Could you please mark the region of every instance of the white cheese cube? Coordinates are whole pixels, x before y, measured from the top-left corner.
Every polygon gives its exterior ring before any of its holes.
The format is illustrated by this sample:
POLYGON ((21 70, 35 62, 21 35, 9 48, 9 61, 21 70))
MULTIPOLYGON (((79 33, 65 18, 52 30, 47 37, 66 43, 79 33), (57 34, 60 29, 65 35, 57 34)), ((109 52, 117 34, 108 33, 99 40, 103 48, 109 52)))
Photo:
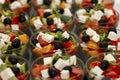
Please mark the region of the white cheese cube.
POLYGON ((35 19, 37 20, 33 21, 33 23, 35 27, 37 30, 41 28, 43 25, 40 19, 35 19))
POLYGON ((0 0, 0 4, 4 4, 5 2, 5 0, 0 0))
POLYGON ((120 80, 120 78, 116 78, 115 80, 120 80))
POLYGON ((36 38, 38 41, 39 36, 43 36, 46 35, 42 32, 39 32, 38 36, 36 38))
POLYGON ((75 0, 76 5, 77 4, 80 4, 84 1, 82 0, 75 0))
POLYGON ((66 31, 61 35, 65 38, 68 39, 70 36, 68 32, 66 31))
POLYGON ((19 68, 22 66, 20 65, 22 64, 18 63, 15 65, 19 68))
POLYGON ((120 50, 120 42, 118 42, 117 46, 117 50, 120 50))
POLYGON ((108 49, 112 49, 114 52, 116 50, 116 46, 112 45, 108 45, 108 49))
POLYGON ((46 9, 45 8, 44 13, 46 12, 50 12, 51 14, 52 10, 53 9, 46 9))
POLYGON ((13 10, 18 9, 16 8, 21 8, 22 6, 20 2, 18 1, 14 1, 14 2, 10 4, 10 8, 13 10))
POLYGON ((54 24, 58 24, 61 23, 61 19, 59 18, 55 18, 57 17, 53 18, 54 22, 54 24))
POLYGON ((15 24, 12 24, 11 26, 12 32, 17 31, 19 31, 19 25, 15 24))
POLYGON ((99 21, 103 15, 104 15, 102 11, 98 10, 99 11, 95 11, 93 15, 92 15, 90 19, 95 19, 99 21))
POLYGON ((95 35, 93 35, 92 40, 96 42, 98 42, 100 40, 100 36, 97 34, 95 35))
MULTIPOLYGON (((24 4, 22 5, 27 4, 27 0, 19 0, 21 4, 24 4)), ((42 1, 43 0, 41 0, 41 1, 42 1)))
POLYGON ((73 6, 71 4, 67 3, 66 4, 66 8, 70 8, 69 9, 73 6))
POLYGON ((63 15, 66 16, 72 17, 72 14, 69 8, 64 8, 64 12, 63 15))
POLYGON ((92 36, 96 35, 97 34, 96 31, 90 28, 87 28, 86 33, 87 35, 92 36))
POLYGON ((36 1, 37 5, 42 5, 43 4, 43 0, 38 0, 36 1))
POLYGON ((57 28, 62 29, 66 26, 65 25, 64 23, 58 23, 57 26, 57 28))
POLYGON ((36 43, 36 47, 38 47, 40 49, 43 47, 39 44, 41 43, 36 43))
POLYGON ((67 65, 71 65, 69 58, 68 60, 65 60, 65 62, 67 65))
POLYGON ((61 70, 66 66, 67 66, 66 62, 64 60, 60 59, 59 58, 55 64, 54 63, 55 68, 59 69, 57 70, 61 70))
POLYGON ((4 19, 8 18, 3 15, 1 17, 3 23, 4 19))
POLYGON ((86 22, 89 18, 89 16, 79 15, 78 18, 79 22, 82 23, 86 23, 86 22))
POLYGON ((69 79, 70 78, 70 74, 68 70, 62 70, 61 73, 61 79, 69 79))
POLYGON ((51 64, 52 60, 52 57, 46 57, 43 59, 44 65, 51 64))
POLYGON ((55 51, 55 54, 62 55, 62 50, 59 49, 55 51))
POLYGON ((41 74, 43 78, 49 78, 48 69, 45 69, 41 71, 41 74))
POLYGON ((4 41, 3 40, 2 38, 0 41, 0 49, 4 47, 6 45, 4 41))
POLYGON ((67 3, 72 4, 73 4, 73 0, 66 0, 67 3))
POLYGON ((102 2, 102 0, 98 0, 98 4, 101 4, 102 2))
POLYGON ((4 40, 2 41, 9 42, 10 41, 10 37, 8 35, 1 33, 0 32, 0 37, 4 40))
POLYGON ((107 16, 107 18, 108 18, 113 15, 114 15, 113 11, 110 9, 105 8, 104 11, 105 16, 107 16))
POLYGON ((59 6, 61 2, 61 1, 62 0, 52 0, 59 6))
POLYGON ((0 60, 0 65, 5 63, 3 61, 1 58, 0 60))
POLYGON ((10 68, 6 68, 6 69, 1 72, 0 71, 0 76, 2 80, 9 80, 10 78, 15 76, 11 69, 10 68))
POLYGON ((103 72, 103 71, 100 67, 96 66, 91 70, 92 72, 93 73, 97 75, 97 76, 101 76, 103 72))
POLYGON ((116 59, 111 55, 113 54, 107 54, 104 58, 104 60, 106 60, 110 62, 112 61, 116 61, 116 59))
POLYGON ((77 63, 77 57, 74 55, 70 57, 70 64, 72 65, 76 65, 77 63))
POLYGON ((83 42, 79 44, 81 45, 79 46, 83 47, 87 47, 86 43, 84 42, 83 42))
POLYGON ((44 34, 46 35, 42 36, 42 39, 47 42, 50 43, 54 41, 54 36, 49 34, 44 34))
POLYGON ((94 8, 93 10, 92 8, 89 13, 92 14, 95 12, 94 8))
POLYGON ((86 13, 86 10, 84 9, 79 9, 76 13, 77 16, 82 15, 86 13))
POLYGON ((119 38, 118 37, 117 33, 116 33, 112 31, 110 31, 107 38, 113 41, 115 41, 119 38))

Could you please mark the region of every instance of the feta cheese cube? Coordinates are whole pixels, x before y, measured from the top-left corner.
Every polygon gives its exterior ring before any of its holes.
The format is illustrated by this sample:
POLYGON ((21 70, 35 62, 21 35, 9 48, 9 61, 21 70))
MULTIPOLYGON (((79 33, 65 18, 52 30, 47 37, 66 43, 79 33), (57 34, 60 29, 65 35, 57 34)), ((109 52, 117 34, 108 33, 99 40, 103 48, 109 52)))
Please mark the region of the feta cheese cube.
POLYGON ((4 80, 9 80, 10 78, 15 76, 11 69, 9 68, 7 68, 1 72, 0 73, 1 79, 4 80))
POLYGON ((99 21, 103 15, 104 15, 102 11, 98 10, 99 11, 95 11, 93 15, 92 15, 90 19, 95 19, 99 21))
POLYGON ((104 60, 106 60, 110 62, 112 61, 116 61, 116 59, 111 55, 113 54, 107 54, 106 56, 105 54, 104 60))
POLYGON ((88 21, 89 16, 79 15, 78 18, 79 22, 82 23, 86 23, 87 19, 88 21))
POLYGON ((120 42, 118 42, 117 46, 117 50, 120 50, 120 42))
POLYGON ((45 69, 41 71, 41 74, 43 78, 49 78, 48 69, 45 69))
POLYGON ((16 8, 21 8, 22 6, 20 2, 18 1, 14 1, 14 2, 10 4, 10 8, 13 10, 18 9, 16 8))
POLYGON ((117 33, 116 33, 112 31, 110 31, 107 38, 113 41, 115 41, 119 38, 118 37, 117 33))
POLYGON ((9 42, 10 41, 10 37, 8 35, 1 33, 0 32, 0 37, 4 40, 2 41, 9 42))
POLYGON ((93 41, 98 42, 100 40, 100 36, 97 34, 95 35, 93 35, 92 38, 93 41))
POLYGON ((43 0, 38 0, 36 1, 37 5, 42 5, 43 4, 43 0))
POLYGON ((80 4, 84 1, 82 0, 75 0, 76 5, 77 4, 80 4))
POLYGON ((70 57, 70 64, 72 65, 76 65, 77 63, 77 57, 74 55, 70 57))
POLYGON ((37 42, 36 47, 38 47, 40 50, 42 48, 39 42, 38 44, 37 42))
POLYGON ((56 50, 55 54, 62 55, 62 50, 58 49, 59 50, 56 50))
POLYGON ((20 65, 22 64, 18 63, 15 65, 19 68, 22 66, 20 65))
POLYGON ((63 15, 66 16, 72 17, 72 14, 69 8, 64 8, 64 12, 63 15))
POLYGON ((97 34, 96 31, 90 28, 87 28, 86 33, 87 35, 92 36, 96 35, 97 34))
POLYGON ((1 39, 0 42, 0 49, 4 47, 6 45, 3 39, 1 39))
POLYGON ((86 13, 86 10, 84 9, 79 9, 76 13, 77 16, 82 15, 86 13))
POLYGON ((60 18, 55 18, 57 17, 53 18, 54 22, 54 24, 57 24, 62 23, 60 18))
POLYGON ((46 57, 43 59, 44 65, 51 64, 52 60, 52 57, 46 57))
POLYGON ((68 39, 70 36, 68 32, 66 31, 61 35, 65 38, 68 39))
POLYGON ((50 12, 51 14, 52 10, 53 9, 45 9, 44 12, 50 12))
POLYGON ((72 4, 73 4, 73 0, 66 0, 67 3, 72 4))
POLYGON ((35 19, 37 20, 33 21, 33 23, 35 27, 37 30, 41 28, 43 25, 40 19, 35 19))
POLYGON ((3 61, 1 58, 0 60, 0 65, 5 63, 3 61))
POLYGON ((4 21, 4 19, 8 18, 3 15, 1 17, 3 23, 4 21))
POLYGON ((61 1, 62 0, 52 0, 59 6, 61 2, 61 1))
POLYGON ((47 42, 50 43, 54 41, 54 36, 49 34, 44 34, 46 35, 42 36, 42 39, 47 42))
POLYGON ((101 4, 102 2, 102 0, 98 0, 98 4, 101 4))
POLYGON ((44 36, 44 33, 43 32, 39 32, 38 36, 35 38, 38 39, 39 37, 40 36, 44 36))
POLYGON ((116 46, 112 45, 108 45, 108 49, 112 49, 114 52, 116 50, 116 46))
MULTIPOLYGON (((21 4, 24 4, 22 5, 27 4, 27 0, 19 0, 21 4)), ((41 1, 42 1, 43 0, 41 0, 41 1)))
POLYGON ((66 65, 67 67, 67 65, 64 60, 60 59, 59 58, 55 64, 54 63, 55 68, 59 69, 57 70, 62 70, 66 65))
POLYGON ((97 76, 101 76, 103 72, 103 71, 100 67, 96 66, 91 70, 92 72, 93 73, 97 75, 97 76))
POLYGON ((69 79, 70 78, 70 74, 68 70, 62 70, 61 73, 61 79, 69 79))
POLYGON ((67 3, 66 4, 66 8, 70 8, 69 9, 73 6, 71 4, 67 3))
POLYGON ((79 46, 83 47, 87 47, 86 43, 84 42, 83 42, 79 44, 81 45, 79 46))
POLYGON ((17 31, 19 31, 19 25, 15 24, 12 24, 11 26, 12 32, 17 31))
POLYGON ((114 15, 113 11, 110 9, 105 8, 104 11, 104 13, 107 17, 108 18, 113 15, 114 15))
POLYGON ((58 23, 57 26, 57 28, 62 29, 66 26, 65 25, 64 23, 58 23))
POLYGON ((4 4, 5 2, 5 0, 0 0, 0 4, 4 4))

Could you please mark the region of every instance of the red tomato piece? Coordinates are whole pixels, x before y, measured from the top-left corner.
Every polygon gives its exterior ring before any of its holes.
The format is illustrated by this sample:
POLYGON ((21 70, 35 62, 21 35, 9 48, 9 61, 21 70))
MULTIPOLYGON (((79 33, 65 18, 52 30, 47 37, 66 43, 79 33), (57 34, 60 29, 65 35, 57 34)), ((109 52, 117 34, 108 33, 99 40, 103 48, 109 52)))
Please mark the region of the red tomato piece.
POLYGON ((116 63, 119 63, 120 62, 120 58, 117 58, 116 61, 116 63))
POLYGON ((95 67, 96 66, 100 66, 101 62, 99 61, 93 61, 95 62, 91 62, 89 67, 90 69, 95 67))
POLYGON ((92 6, 92 3, 88 0, 83 0, 82 7, 92 6))
POLYGON ((18 74, 15 76, 19 79, 17 80, 27 80, 27 76, 21 73, 19 74, 18 74))
POLYGON ((73 44, 73 42, 71 41, 67 41, 69 42, 64 42, 63 45, 65 48, 70 48, 73 44))
POLYGON ((14 24, 18 24, 19 22, 18 16, 16 16, 12 18, 12 23, 14 24))
POLYGON ((45 16, 44 15, 44 9, 38 9, 37 12, 37 14, 41 17, 45 16))
POLYGON ((39 36, 38 41, 42 46, 48 45, 49 43, 43 40, 41 36, 39 36))
POLYGON ((9 33, 8 35, 10 38, 11 43, 16 37, 17 36, 13 33, 9 33))
POLYGON ((120 74, 120 66, 116 65, 114 65, 113 67, 112 65, 112 70, 118 74, 119 76, 120 74))
POLYGON ((103 74, 105 76, 107 76, 111 78, 119 78, 119 76, 116 72, 112 71, 104 71, 103 74))

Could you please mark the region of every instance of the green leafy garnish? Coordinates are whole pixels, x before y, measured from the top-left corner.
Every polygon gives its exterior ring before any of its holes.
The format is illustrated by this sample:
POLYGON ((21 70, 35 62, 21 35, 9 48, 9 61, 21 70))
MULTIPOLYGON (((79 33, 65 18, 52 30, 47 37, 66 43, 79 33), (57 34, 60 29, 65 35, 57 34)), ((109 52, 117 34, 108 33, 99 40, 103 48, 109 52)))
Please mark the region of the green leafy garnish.
POLYGON ((61 18, 62 16, 59 12, 58 10, 53 10, 53 13, 57 16, 55 17, 61 18))
POLYGON ((96 11, 97 10, 103 9, 103 8, 102 4, 97 4, 95 7, 96 11))
POLYGON ((63 21, 68 24, 69 23, 73 22, 72 21, 72 18, 67 16, 63 16, 61 17, 62 21, 63 21))

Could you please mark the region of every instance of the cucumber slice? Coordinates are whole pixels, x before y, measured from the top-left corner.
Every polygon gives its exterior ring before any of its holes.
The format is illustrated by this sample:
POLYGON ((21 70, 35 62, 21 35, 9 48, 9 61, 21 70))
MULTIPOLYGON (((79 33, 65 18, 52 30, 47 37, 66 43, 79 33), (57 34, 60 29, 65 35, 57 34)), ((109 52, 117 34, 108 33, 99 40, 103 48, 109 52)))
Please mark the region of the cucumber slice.
POLYGON ((19 80, 14 76, 9 79, 10 80, 19 80))
POLYGON ((21 65, 20 68, 20 72, 25 73, 26 73, 26 64, 25 63, 21 65))

